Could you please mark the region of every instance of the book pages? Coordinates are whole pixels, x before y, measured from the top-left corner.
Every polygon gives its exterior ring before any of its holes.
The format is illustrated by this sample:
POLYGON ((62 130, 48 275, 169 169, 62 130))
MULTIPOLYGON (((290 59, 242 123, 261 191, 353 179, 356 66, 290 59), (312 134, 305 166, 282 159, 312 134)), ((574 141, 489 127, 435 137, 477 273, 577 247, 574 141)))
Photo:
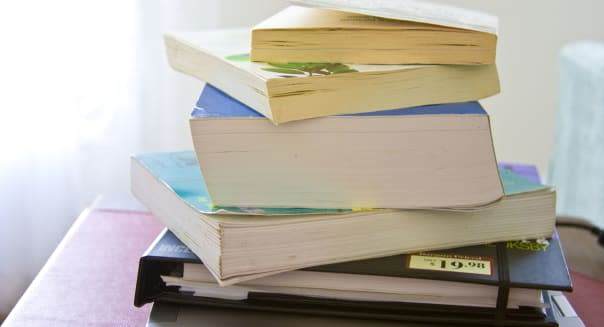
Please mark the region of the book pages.
POLYGON ((289 0, 293 4, 312 7, 344 11, 385 18, 418 22, 453 27, 484 32, 497 35, 498 31, 498 18, 490 14, 478 11, 425 1, 411 0, 373 0, 369 1, 363 0, 289 0))

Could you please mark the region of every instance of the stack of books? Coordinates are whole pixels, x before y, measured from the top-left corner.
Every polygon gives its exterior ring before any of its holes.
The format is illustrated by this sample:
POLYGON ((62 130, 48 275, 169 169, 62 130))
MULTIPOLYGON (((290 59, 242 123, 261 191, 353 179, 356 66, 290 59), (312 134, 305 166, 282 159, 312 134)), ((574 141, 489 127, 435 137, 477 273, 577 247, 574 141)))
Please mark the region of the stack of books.
POLYGON ((534 173, 524 176, 497 166, 488 115, 477 101, 500 92, 495 63, 497 19, 486 14, 414 1, 380 1, 384 7, 370 6, 376 2, 346 2, 334 0, 298 0, 307 7, 291 6, 249 30, 216 30, 165 35, 168 58, 173 68, 207 82, 189 119, 194 151, 133 155, 131 162, 132 193, 168 227, 141 259, 135 304, 170 302, 260 310, 441 324, 476 325, 493 324, 543 326, 555 325, 546 290, 571 290, 570 278, 555 230, 555 190, 536 182, 534 173))

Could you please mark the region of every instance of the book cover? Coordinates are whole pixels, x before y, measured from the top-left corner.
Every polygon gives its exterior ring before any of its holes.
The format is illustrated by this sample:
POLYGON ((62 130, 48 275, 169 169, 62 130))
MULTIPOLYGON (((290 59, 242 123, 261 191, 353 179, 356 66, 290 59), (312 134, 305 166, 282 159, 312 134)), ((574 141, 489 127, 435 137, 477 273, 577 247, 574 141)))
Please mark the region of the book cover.
MULTIPOLYGON (((223 325, 227 324, 268 327, 295 326, 304 326, 363 327, 369 323, 375 327, 416 327, 425 325, 412 322, 398 321, 356 319, 344 316, 336 316, 333 311, 329 311, 324 315, 314 315, 272 312, 262 312, 239 309, 230 309, 207 306, 203 307, 178 303, 156 302, 153 306, 147 327, 198 326, 201 321, 208 324, 223 325)), ((580 318, 575 315, 567 316, 564 309, 574 310, 568 305, 561 307, 557 304, 566 300, 565 295, 555 291, 546 291, 544 297, 548 303, 552 304, 550 309, 546 311, 548 317, 545 321, 550 321, 553 326, 555 321, 560 326, 568 326, 585 327, 580 318)), ((529 322, 524 326, 532 326, 529 322)))
POLYGON ((288 208, 266 208, 244 207, 221 207, 213 205, 205 186, 205 182, 198 165, 195 153, 194 151, 182 151, 180 152, 150 153, 137 155, 136 158, 142 164, 168 188, 182 200, 201 214, 230 215, 258 215, 269 216, 315 214, 336 214, 349 213, 354 210, 349 208, 337 209, 288 208))
POLYGON ((555 233, 551 239, 535 240, 521 240, 435 251, 431 251, 351 262, 340 263, 310 268, 315 271, 350 273, 399 277, 406 277, 496 285, 502 287, 528 288, 572 291, 572 285, 558 236, 555 233))
MULTIPOLYGON (((191 114, 191 118, 212 118, 210 117, 223 118, 233 117, 240 118, 249 118, 268 119, 243 103, 210 84, 206 84, 201 93, 191 114)), ((428 105, 371 112, 350 114, 346 114, 341 116, 358 117, 402 116, 425 115, 488 115, 478 101, 456 103, 428 105)))
MULTIPOLYGON (((203 176, 200 171, 194 151, 183 151, 181 152, 173 152, 141 154, 136 156, 137 160, 141 163, 169 189, 190 206, 200 213, 205 214, 228 215, 236 214, 243 215, 262 215, 267 216, 313 214, 343 214, 363 210, 384 210, 386 209, 356 208, 326 209, 300 208, 267 208, 245 207, 221 207, 213 205, 208 194, 203 176)), ((531 192, 546 190, 548 186, 528 180, 506 169, 500 169, 501 180, 506 196, 511 196, 531 192)))

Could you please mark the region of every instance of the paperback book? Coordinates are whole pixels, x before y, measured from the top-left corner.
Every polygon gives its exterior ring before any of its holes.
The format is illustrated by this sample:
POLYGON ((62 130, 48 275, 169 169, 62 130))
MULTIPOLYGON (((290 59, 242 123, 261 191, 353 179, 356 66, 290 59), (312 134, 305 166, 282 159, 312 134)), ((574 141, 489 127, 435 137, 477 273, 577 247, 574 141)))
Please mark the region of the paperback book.
POLYGON ((166 34, 164 38, 169 62, 174 69, 212 84, 260 113, 276 124, 303 119, 340 114, 366 112, 433 104, 472 101, 488 97, 499 92, 499 80, 496 65, 362 65, 344 63, 316 63, 250 62, 250 29, 230 29, 166 34))
POLYGON ((334 10, 291 6, 265 20, 252 28, 251 60, 258 61, 282 63, 286 62, 338 62, 362 64, 450 64, 467 65, 490 64, 495 63, 497 35, 477 31, 403 20, 396 20, 334 10))
POLYGON ((397 208, 401 209, 470 208, 494 203, 503 196, 492 139, 489 117, 478 102, 426 106, 359 114, 324 117, 277 126, 247 106, 209 84, 203 89, 190 120, 191 133, 197 157, 212 203, 218 206, 247 207, 356 208, 397 208))
POLYGON ((331 209, 305 209, 301 215, 299 209, 227 208, 215 207, 210 200, 193 151, 187 152, 147 154, 133 156, 131 160, 131 192, 166 226, 203 261, 205 266, 222 286, 296 269, 339 262, 388 256, 403 253, 441 249, 516 239, 532 239, 552 236, 555 223, 555 191, 549 187, 529 181, 507 170, 500 171, 505 194, 502 200, 482 208, 451 210, 331 209))

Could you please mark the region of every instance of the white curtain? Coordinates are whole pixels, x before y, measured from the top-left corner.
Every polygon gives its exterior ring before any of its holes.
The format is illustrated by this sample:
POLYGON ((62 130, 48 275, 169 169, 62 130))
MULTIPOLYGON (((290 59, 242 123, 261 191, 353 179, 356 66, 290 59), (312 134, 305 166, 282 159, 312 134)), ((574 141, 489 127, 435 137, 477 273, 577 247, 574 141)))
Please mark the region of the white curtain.
POLYGON ((191 149, 187 118, 202 86, 201 82, 172 71, 165 60, 161 35, 164 31, 253 25, 286 5, 284 0, 255 1, 237 0, 199 0, 77 1, 60 0, 56 1, 14 1, 0 2, 0 199, 0 318, 8 313, 83 208, 90 204, 97 194, 129 191, 128 158, 131 153, 191 149))

